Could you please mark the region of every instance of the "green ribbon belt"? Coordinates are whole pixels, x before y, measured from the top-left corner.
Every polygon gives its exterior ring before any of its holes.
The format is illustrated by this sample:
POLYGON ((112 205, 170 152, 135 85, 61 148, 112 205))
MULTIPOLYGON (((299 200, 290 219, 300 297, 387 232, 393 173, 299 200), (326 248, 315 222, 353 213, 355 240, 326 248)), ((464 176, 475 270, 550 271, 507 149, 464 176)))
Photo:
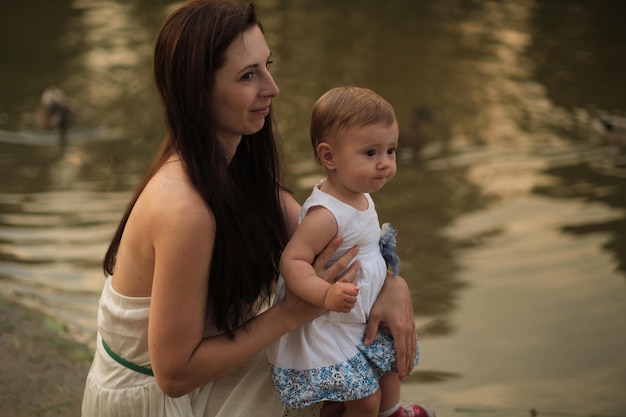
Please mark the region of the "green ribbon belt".
POLYGON ((135 364, 124 359, 111 350, 111 349, 102 338, 102 344, 105 350, 109 355, 110 357, 123 366, 134 371, 150 376, 154 376, 153 371, 149 368, 143 367, 135 364))

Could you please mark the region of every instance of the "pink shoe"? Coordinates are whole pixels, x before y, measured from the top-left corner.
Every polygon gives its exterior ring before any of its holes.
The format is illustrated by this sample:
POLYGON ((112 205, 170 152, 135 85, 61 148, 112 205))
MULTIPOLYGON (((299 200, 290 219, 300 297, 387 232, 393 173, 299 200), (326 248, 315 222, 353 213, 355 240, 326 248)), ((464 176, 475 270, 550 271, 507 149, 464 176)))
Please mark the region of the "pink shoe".
POLYGON ((393 414, 389 417, 437 417, 434 411, 428 409, 421 405, 409 405, 411 406, 401 407, 393 414))

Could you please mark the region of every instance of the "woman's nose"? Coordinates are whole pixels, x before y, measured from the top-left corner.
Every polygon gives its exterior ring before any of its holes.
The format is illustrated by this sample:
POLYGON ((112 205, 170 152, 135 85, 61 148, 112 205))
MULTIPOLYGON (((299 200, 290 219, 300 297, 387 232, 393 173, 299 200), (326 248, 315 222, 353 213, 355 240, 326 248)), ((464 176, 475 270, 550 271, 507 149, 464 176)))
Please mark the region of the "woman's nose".
POLYGON ((280 90, 270 73, 268 71, 264 87, 262 92, 264 96, 274 97, 278 95, 280 92, 280 90))

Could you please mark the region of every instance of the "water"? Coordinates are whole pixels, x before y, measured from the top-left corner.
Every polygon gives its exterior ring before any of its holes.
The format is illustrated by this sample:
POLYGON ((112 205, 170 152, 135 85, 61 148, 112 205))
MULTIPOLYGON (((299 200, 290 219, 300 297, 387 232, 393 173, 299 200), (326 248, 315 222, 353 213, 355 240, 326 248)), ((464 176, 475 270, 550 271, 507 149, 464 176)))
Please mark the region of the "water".
MULTIPOLYGON (((626 30, 623 21, 626 2, 567 0, 506 2, 461 0, 374 2, 286 2, 256 1, 275 60, 273 71, 282 93, 273 106, 286 157, 287 181, 301 202, 322 172, 311 161, 307 135, 310 107, 322 92, 341 83, 368 86, 386 97, 396 108, 404 142, 397 177, 374 196, 382 221, 391 221, 400 232, 398 242, 404 276, 411 285, 422 350, 421 364, 403 387, 404 400, 434 405, 440 415, 528 415, 531 407, 546 415, 626 415, 626 158, 598 121, 609 116, 625 117, 626 30)), ((120 215, 164 133, 151 76, 151 50, 155 32, 171 6, 167 1, 73 1, 3 3, 0 12, 0 291, 60 320, 82 341, 93 344, 97 300, 103 281, 100 262, 120 215), (51 85, 62 87, 78 111, 77 125, 64 149, 55 145, 56 136, 33 129, 33 113, 43 89, 51 85)))

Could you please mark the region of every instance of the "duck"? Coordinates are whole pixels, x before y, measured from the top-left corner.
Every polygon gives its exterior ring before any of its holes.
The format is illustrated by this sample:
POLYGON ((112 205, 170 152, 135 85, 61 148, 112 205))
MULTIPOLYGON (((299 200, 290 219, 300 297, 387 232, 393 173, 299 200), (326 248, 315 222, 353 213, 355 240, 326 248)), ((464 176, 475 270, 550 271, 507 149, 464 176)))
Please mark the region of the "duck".
POLYGON ((622 152, 626 152, 626 117, 624 117, 613 115, 607 115, 598 118, 598 125, 604 139, 608 145, 616 147, 622 152))
POLYGON ((75 112, 70 106, 64 92, 57 87, 48 87, 43 92, 41 96, 40 104, 37 109, 36 114, 36 123, 39 128, 48 131, 58 131, 61 144, 65 144, 65 136, 67 131, 74 121, 75 116, 75 112))
POLYGON ((426 124, 434 122, 434 117, 429 108, 421 106, 416 106, 412 112, 411 124, 407 130, 400 131, 399 138, 400 147, 399 148, 399 152, 402 159, 415 161, 419 160, 421 152, 427 142, 427 138, 422 127, 426 124))

